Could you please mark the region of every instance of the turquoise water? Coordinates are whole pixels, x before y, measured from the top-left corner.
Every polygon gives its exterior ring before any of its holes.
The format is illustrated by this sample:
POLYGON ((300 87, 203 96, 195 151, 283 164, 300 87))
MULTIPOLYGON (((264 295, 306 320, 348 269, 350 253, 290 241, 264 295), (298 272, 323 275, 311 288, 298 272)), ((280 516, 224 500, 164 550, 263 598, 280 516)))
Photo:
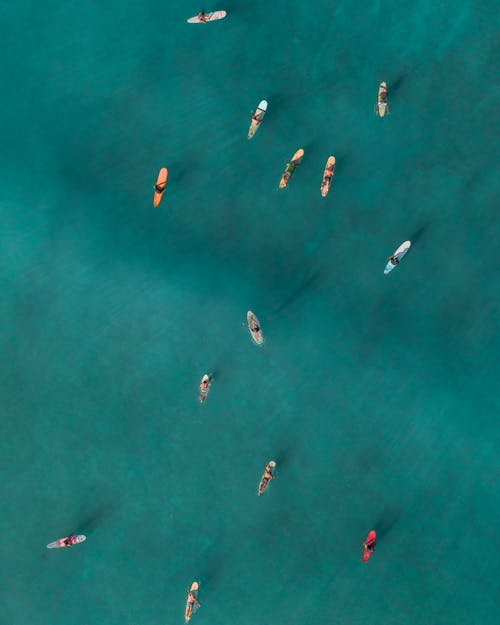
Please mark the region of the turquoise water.
POLYGON ((1 440, 2 623, 7 625, 182 624, 186 586, 199 579, 201 608, 193 624, 303 625, 320 621, 343 624, 485 624, 497 615, 498 485, 498 226, 494 138, 497 127, 494 32, 499 20, 492 2, 441 2, 307 3, 257 0, 208 7, 228 10, 228 19, 204 27, 184 23, 202 7, 189 3, 136 2, 12 4, 4 9, 2 165, 1 440), (284 164, 299 146, 306 153, 286 192, 277 190, 284 164), (248 308, 259 316, 267 340, 264 350, 253 346, 244 323, 248 308), (264 97, 270 103, 267 116, 253 142, 246 140, 251 111, 264 97), (384 277, 385 258, 406 238, 414 244, 399 268, 384 277), (382 121, 373 115, 379 81, 388 81, 391 115, 382 121), (152 209, 152 185, 163 164, 171 171, 161 208, 152 209), (73 531, 88 535, 85 545, 51 552, 44 545, 73 531), (278 475, 263 499, 255 494, 266 461, 277 459, 278 475), (328 155, 337 156, 336 176, 326 201, 318 191, 328 155), (368 566, 361 562, 361 542, 373 526, 379 533, 378 547, 368 566), (216 376, 205 406, 197 402, 198 379, 209 370, 216 376))

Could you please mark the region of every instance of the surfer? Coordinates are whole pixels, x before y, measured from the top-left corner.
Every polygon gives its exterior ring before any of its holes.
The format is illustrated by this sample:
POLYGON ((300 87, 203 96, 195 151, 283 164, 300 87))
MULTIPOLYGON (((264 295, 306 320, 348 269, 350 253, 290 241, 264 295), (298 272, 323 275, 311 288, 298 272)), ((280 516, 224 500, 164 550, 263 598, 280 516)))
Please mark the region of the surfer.
POLYGON ((327 185, 331 180, 333 176, 333 169, 328 168, 328 169, 325 170, 322 186, 327 185))
POLYGON ((198 19, 199 19, 201 23, 207 23, 206 15, 204 11, 200 11, 198 14, 198 19))
MULTIPOLYGON (((193 586, 187 589, 188 595, 186 604, 185 615, 185 619, 186 623, 189 621, 193 613, 195 606, 197 609, 200 607, 200 603, 198 602, 196 597, 193 591, 193 586)), ((196 592, 198 585, 196 583, 196 592)))
POLYGON ((256 114, 252 115, 252 119, 256 126, 257 126, 261 123, 263 115, 262 116, 262 112, 258 112, 260 113, 254 113, 256 114))
POLYGON ((290 179, 292 174, 296 167, 296 165, 292 163, 289 163, 283 175, 283 181, 286 185, 290 179))
POLYGON ((262 495, 267 488, 269 484, 269 482, 273 479, 274 473, 276 466, 276 461, 271 461, 266 465, 264 473, 259 484, 258 493, 259 496, 262 495))
POLYGON ((198 608, 199 608, 201 604, 199 603, 190 588, 187 590, 188 594, 188 605, 192 606, 191 607, 195 606, 198 608))
POLYGON ((368 533, 367 537, 363 543, 363 558, 364 562, 368 562, 372 555, 375 549, 376 545, 376 533, 373 529, 368 533))
POLYGON ((75 535, 71 535, 64 539, 64 545, 67 546, 72 546, 76 544, 77 544, 78 541, 76 536, 75 535))
POLYGON ((400 263, 400 261, 398 257, 393 255, 389 257, 388 256, 388 260, 394 264, 395 265, 400 263))
POLYGON ((364 548, 371 553, 373 553, 375 549, 376 545, 376 538, 373 539, 369 541, 365 541, 363 544, 364 548))
POLYGON ((200 403, 204 403, 207 397, 209 391, 212 378, 212 374, 205 374, 202 378, 199 385, 199 397, 200 403))

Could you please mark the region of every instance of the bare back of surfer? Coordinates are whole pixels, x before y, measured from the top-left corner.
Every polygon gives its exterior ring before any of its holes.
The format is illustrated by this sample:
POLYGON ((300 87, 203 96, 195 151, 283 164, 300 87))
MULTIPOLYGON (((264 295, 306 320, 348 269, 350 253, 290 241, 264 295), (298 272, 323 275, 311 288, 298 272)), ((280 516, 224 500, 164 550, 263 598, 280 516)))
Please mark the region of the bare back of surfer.
POLYGON ((253 121, 256 126, 260 124, 262 120, 262 112, 258 112, 253 115, 252 118, 253 121))

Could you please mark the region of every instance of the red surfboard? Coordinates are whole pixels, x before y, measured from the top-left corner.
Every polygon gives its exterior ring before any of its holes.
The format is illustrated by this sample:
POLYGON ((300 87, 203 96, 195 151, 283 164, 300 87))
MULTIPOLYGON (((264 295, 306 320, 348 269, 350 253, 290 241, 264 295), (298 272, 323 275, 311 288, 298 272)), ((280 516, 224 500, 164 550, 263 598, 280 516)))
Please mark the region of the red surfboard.
POLYGON ((375 530, 371 530, 368 534, 363 544, 363 561, 368 562, 375 548, 376 544, 376 534, 375 530))

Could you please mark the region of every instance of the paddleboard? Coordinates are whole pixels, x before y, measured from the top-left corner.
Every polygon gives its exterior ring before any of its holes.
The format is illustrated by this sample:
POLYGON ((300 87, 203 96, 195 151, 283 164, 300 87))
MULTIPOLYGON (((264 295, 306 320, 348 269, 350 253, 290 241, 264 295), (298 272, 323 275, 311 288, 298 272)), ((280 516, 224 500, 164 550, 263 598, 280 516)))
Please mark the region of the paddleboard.
POLYGON ((252 118, 248 133, 248 139, 250 139, 254 136, 258 129, 264 117, 267 110, 267 101, 262 100, 259 104, 255 112, 252 116, 252 118))
POLYGON ((226 11, 214 11, 216 12, 207 13, 204 15, 206 22, 203 22, 198 16, 194 16, 186 20, 189 23, 207 23, 213 21, 219 20, 225 18, 227 14, 226 11))
POLYGON ((373 554, 373 550, 368 549, 367 546, 375 545, 376 541, 376 532, 372 529, 368 534, 363 546, 363 561, 367 563, 373 554))
POLYGON ((198 582, 194 581, 192 584, 188 593, 188 597, 186 602, 185 613, 185 622, 188 623, 192 615, 197 608, 196 603, 190 603, 190 592, 196 600, 197 597, 199 586, 198 582))
POLYGON ((378 94, 378 101, 376 107, 376 114, 382 118, 386 115, 384 114, 389 113, 389 108, 387 100, 388 95, 387 86, 386 82, 381 82, 379 87, 378 94))
POLYGON ((299 148, 295 153, 290 161, 287 165, 284 171, 279 184, 279 188, 284 188, 287 186, 290 179, 295 170, 295 168, 299 165, 304 154, 304 150, 299 148))
POLYGON ((326 197, 329 191, 330 185, 333 178, 334 172, 335 163, 336 161, 334 156, 330 156, 327 161, 325 167, 322 184, 321 185, 321 193, 322 197, 326 197), (332 175, 327 177, 331 171, 332 175))
POLYGON ((168 176, 168 169, 164 167, 160 169, 154 189, 154 193, 153 204, 155 208, 160 204, 164 192, 166 187, 168 176))
MULTIPOLYGON (((64 544, 64 541, 69 537, 66 537, 47 544, 47 548, 49 549, 58 548, 62 548, 71 546, 75 546, 73 545, 68 545, 64 544)), ((77 542, 74 544, 78 544, 85 541, 87 536, 83 535, 78 535, 76 536, 77 542)))
POLYGON ((247 321, 249 330, 253 340, 257 345, 262 346, 264 342, 264 339, 261 327, 260 328, 260 323, 258 319, 252 311, 247 311, 247 321))
MULTIPOLYGON (((411 246, 411 241, 405 241, 399 246, 392 256, 400 261, 406 254, 411 246)), ((387 274, 393 270, 399 263, 395 263, 391 260, 389 260, 384 269, 384 274, 387 274)))

